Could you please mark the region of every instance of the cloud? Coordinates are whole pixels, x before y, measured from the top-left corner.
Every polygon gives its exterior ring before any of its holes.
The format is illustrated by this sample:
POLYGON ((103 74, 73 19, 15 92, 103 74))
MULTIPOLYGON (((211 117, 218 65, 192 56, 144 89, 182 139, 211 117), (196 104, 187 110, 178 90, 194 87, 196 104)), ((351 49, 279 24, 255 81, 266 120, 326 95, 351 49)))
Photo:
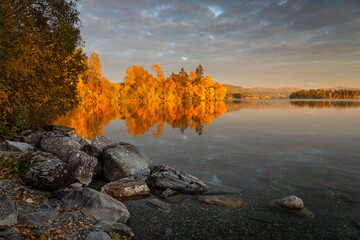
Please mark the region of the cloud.
POLYGON ((360 71, 356 67, 360 54, 360 18, 360 2, 356 0, 341 1, 337 0, 325 0, 321 1, 301 0, 235 1, 231 0, 189 1, 191 0, 178 1, 134 0, 130 1, 118 0, 99 1, 95 0, 82 0, 79 4, 83 25, 82 34, 85 41, 85 49, 90 55, 93 50, 98 53, 103 64, 103 74, 115 82, 122 81, 127 67, 137 63, 149 69, 153 63, 163 67, 166 75, 178 71, 183 67, 188 71, 194 70, 199 63, 204 66, 206 74, 211 75, 217 81, 245 86, 275 86, 280 84, 284 86, 305 86, 307 82, 315 82, 328 85, 338 85, 336 78, 342 74, 341 81, 345 81, 347 85, 359 86, 360 71))

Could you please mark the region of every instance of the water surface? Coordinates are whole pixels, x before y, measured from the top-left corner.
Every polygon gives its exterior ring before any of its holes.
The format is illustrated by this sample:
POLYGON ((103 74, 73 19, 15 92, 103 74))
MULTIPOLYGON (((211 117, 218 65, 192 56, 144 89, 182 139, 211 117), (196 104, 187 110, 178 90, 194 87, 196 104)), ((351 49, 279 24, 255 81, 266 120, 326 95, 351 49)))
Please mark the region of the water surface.
MULTIPOLYGON (((152 165, 165 164, 192 174, 210 183, 227 185, 243 189, 244 209, 261 208, 266 201, 290 195, 297 195, 304 198, 305 204, 317 215, 311 224, 321 228, 326 227, 337 229, 334 235, 341 234, 351 239, 359 237, 360 207, 360 101, 323 101, 255 100, 253 101, 226 101, 217 105, 185 106, 172 105, 167 107, 163 105, 149 108, 143 106, 123 107, 109 119, 96 118, 100 127, 96 131, 115 140, 128 142, 138 146, 150 159, 152 165), (323 226, 322 221, 330 221, 323 226)), ((108 109, 107 113, 115 110, 108 109)))

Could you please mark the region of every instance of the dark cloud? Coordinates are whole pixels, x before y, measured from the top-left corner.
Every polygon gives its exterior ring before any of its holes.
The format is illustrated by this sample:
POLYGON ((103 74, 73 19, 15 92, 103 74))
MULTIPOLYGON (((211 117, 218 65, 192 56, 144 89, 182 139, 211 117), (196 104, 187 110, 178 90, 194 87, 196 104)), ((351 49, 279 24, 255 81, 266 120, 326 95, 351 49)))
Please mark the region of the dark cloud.
POLYGON ((78 3, 83 25, 82 33, 88 55, 93 51, 98 53, 102 62, 104 75, 114 82, 122 81, 127 67, 133 64, 141 65, 150 70, 151 64, 158 64, 163 67, 166 75, 178 71, 182 66, 189 72, 199 64, 203 65, 207 74, 212 76, 216 81, 245 86, 293 86, 308 87, 309 84, 323 86, 347 85, 360 87, 360 71, 358 67, 360 60, 360 2, 356 0, 276 0, 262 1, 258 0, 246 1, 221 0, 193 1, 188 0, 178 1, 135 0, 128 1, 116 0, 100 1, 96 0, 83 0, 78 3))

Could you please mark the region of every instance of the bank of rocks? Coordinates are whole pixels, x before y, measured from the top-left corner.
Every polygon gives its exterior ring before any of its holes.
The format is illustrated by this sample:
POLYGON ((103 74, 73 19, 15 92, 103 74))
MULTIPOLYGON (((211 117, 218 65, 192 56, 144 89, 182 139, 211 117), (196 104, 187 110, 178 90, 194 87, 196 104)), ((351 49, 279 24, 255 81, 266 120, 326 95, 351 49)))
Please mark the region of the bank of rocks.
POLYGON ((130 214, 127 208, 120 200, 148 197, 152 193, 163 198, 179 193, 188 193, 193 194, 205 192, 208 188, 204 182, 190 175, 167 166, 149 166, 149 158, 134 145, 123 142, 117 142, 102 136, 97 136, 92 142, 59 126, 49 131, 32 131, 28 130, 13 138, 5 137, 1 140, 0 157, 15 155, 19 160, 19 169, 21 180, 1 180, 0 205, 3 213, 0 217, 0 236, 9 239, 26 239, 30 238, 43 239, 53 238, 76 239, 93 239, 97 237, 108 238, 107 234, 113 232, 131 239, 135 235, 125 224, 130 218, 130 214), (97 186, 98 191, 90 187, 97 186))

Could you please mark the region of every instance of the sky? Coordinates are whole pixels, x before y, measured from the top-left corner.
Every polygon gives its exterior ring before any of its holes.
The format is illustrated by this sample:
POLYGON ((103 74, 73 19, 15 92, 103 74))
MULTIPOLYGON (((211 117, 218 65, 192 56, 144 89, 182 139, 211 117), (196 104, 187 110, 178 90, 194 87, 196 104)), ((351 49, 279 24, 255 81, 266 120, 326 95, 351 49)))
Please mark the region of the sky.
POLYGON ((122 82, 127 68, 133 65, 140 65, 151 72, 151 64, 158 64, 163 68, 165 76, 169 76, 172 72, 178 73, 183 66, 187 72, 195 70, 200 63, 203 67, 205 75, 209 75, 217 82, 245 87, 283 87, 320 88, 341 86, 350 87, 360 87, 360 0, 218 0, 179 0, 175 1, 167 0, 79 0, 78 7, 82 23, 81 34, 85 42, 84 49, 88 56, 95 51, 99 56, 103 67, 102 74, 113 82, 122 82))

